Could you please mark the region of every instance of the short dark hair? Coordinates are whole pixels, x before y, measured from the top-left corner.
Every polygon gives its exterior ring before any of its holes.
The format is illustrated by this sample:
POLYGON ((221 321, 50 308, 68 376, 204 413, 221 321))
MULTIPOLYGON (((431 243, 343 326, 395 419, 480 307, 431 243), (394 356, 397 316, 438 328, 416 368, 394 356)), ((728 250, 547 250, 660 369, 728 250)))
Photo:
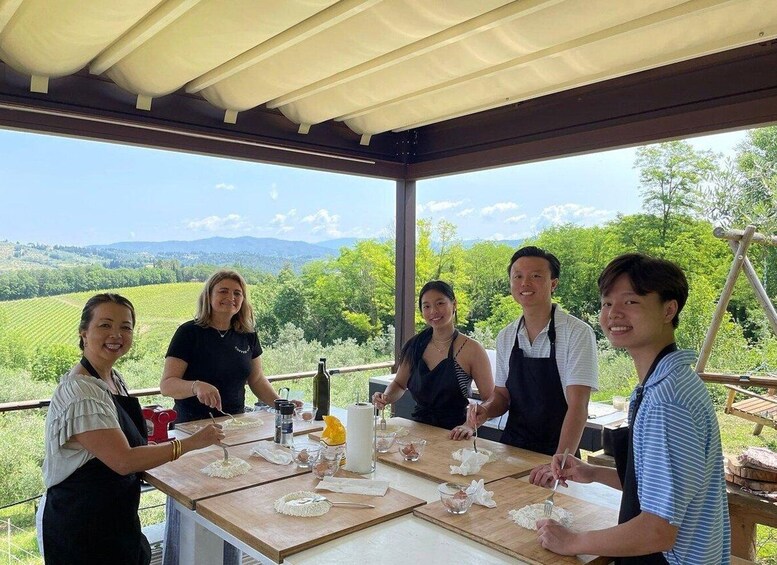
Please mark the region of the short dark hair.
POLYGON ((678 308, 672 321, 673 327, 677 328, 679 324, 679 315, 687 301, 689 289, 687 278, 681 268, 673 262, 639 253, 622 254, 613 260, 605 267, 598 280, 598 284, 600 295, 604 296, 610 291, 618 278, 624 274, 628 276, 636 293, 641 296, 654 292, 658 294, 662 301, 677 300, 678 308))
POLYGON ((560 275, 560 261, 555 255, 540 248, 535 246, 526 246, 517 250, 513 255, 507 268, 508 277, 511 273, 511 269, 514 263, 521 257, 538 257, 547 260, 550 266, 551 278, 558 279, 560 275))
MULTIPOLYGON (((100 293, 90 298, 86 303, 82 311, 79 327, 79 334, 87 329, 94 316, 94 311, 99 304, 110 303, 115 303, 126 307, 130 310, 133 327, 135 327, 136 319, 135 310, 133 305, 127 298, 115 293, 100 293)), ((79 337, 79 347, 83 352, 84 348, 83 337, 79 337)))

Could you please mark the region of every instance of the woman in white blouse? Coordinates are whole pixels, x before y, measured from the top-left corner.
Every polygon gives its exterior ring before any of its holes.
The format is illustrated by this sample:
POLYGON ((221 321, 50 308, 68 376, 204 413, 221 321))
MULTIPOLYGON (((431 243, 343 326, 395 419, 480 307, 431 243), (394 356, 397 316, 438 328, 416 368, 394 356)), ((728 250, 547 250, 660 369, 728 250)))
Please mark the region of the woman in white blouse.
POLYGON ((47 564, 84 563, 102 563, 140 565, 150 563, 150 548, 141 531, 138 510, 140 495, 140 472, 178 458, 183 453, 210 445, 225 437, 220 427, 211 425, 184 439, 156 445, 148 445, 145 424, 138 399, 129 396, 125 381, 112 365, 131 348, 135 323, 135 310, 130 301, 120 295, 104 293, 92 297, 83 308, 79 329, 82 358, 61 381, 53 395, 46 419, 46 451, 43 466, 43 477, 46 488, 37 516, 39 546, 47 564))

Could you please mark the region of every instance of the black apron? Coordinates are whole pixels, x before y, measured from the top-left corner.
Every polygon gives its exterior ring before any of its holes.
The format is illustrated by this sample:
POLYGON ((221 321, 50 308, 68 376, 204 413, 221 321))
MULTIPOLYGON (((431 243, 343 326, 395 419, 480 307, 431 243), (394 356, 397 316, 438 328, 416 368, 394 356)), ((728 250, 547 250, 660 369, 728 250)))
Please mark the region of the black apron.
MULTIPOLYGON (((613 431, 613 450, 616 467, 622 486, 622 495, 618 523, 622 524, 636 517, 641 511, 638 495, 638 487, 634 463, 633 438, 633 430, 635 419, 641 403, 644 387, 660 361, 667 355, 677 350, 676 344, 672 343, 664 348, 657 356, 650 367, 642 384, 637 386, 634 403, 629 412, 629 428, 619 428, 613 431)), ((623 557, 615 559, 616 565, 624 565, 637 564, 654 565, 667 564, 668 562, 661 552, 648 555, 631 557, 623 557)))
POLYGON ((422 356, 424 348, 419 346, 419 354, 414 364, 414 368, 407 385, 408 390, 412 393, 416 406, 411 416, 414 421, 443 428, 451 429, 466 422, 466 410, 469 402, 459 386, 455 368, 455 360, 453 350, 458 331, 454 331, 447 357, 438 363, 433 370, 429 370, 427 365, 422 356))
POLYGON ((551 310, 550 323, 547 334, 550 342, 550 354, 548 358, 530 358, 525 356, 519 345, 518 334, 523 324, 523 317, 519 323, 513 348, 510 355, 508 376, 506 384, 510 399, 508 420, 500 442, 551 456, 556 453, 561 431, 568 406, 566 401, 556 361, 555 303, 551 310))
MULTIPOLYGON (((46 565, 96 564, 129 565, 148 565, 151 559, 151 551, 146 537, 142 534, 138 511, 140 499, 140 476, 136 473, 124 476, 116 473, 98 459, 93 458, 60 483, 47 489, 43 520, 43 542, 46 565)), ((147 444, 147 433, 139 401, 129 396, 111 395, 116 407, 120 426, 131 448, 147 444)), ((100 378, 89 361, 82 357, 81 363, 93 377, 100 378)))

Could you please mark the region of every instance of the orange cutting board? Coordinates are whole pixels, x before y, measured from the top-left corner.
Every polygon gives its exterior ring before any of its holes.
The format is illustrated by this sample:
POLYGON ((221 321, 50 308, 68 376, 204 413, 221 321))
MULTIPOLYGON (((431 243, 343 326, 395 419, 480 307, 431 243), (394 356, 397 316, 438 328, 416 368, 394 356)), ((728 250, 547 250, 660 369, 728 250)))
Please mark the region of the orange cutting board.
MULTIPOLYGON (((251 424, 244 427, 226 427, 225 432, 225 439, 221 442, 228 446, 233 446, 261 440, 273 439, 275 432, 274 414, 265 413, 247 413, 234 416, 237 421, 251 424)), ((294 435, 306 434, 312 431, 322 430, 325 422, 315 421, 299 421, 295 420, 293 424, 294 435)), ((175 425, 175 429, 191 435, 207 425, 212 423, 212 419, 204 419, 175 425)), ((217 423, 221 424, 232 418, 223 416, 218 418, 214 418, 217 423)))
POLYGON ((187 453, 177 460, 145 472, 145 480, 186 507, 194 509, 201 500, 222 494, 240 490, 250 487, 305 473, 309 473, 309 469, 299 469, 296 464, 282 465, 273 464, 258 456, 251 456, 251 450, 259 441, 228 448, 230 457, 237 457, 249 463, 251 467, 247 474, 228 479, 208 476, 200 470, 214 461, 223 460, 223 450, 217 446, 187 453))
MULTIPOLYGON (((411 512, 413 508, 425 504, 423 500, 390 488, 384 497, 337 493, 323 493, 332 501, 362 502, 375 505, 375 509, 363 509, 340 507, 332 507, 326 515, 315 517, 297 517, 280 514, 274 510, 274 502, 283 495, 302 490, 313 491, 319 481, 311 473, 205 500, 198 504, 197 513, 277 563, 290 555, 371 526, 411 512)), ((361 476, 340 470, 336 476, 359 478, 361 476)))
POLYGON ((452 452, 459 449, 472 447, 472 440, 458 441, 449 439, 449 430, 423 424, 400 418, 392 418, 389 423, 408 428, 409 435, 428 440, 420 460, 413 462, 404 461, 395 445, 388 453, 379 455, 379 460, 383 463, 403 469, 414 474, 440 482, 451 481, 468 483, 474 480, 482 479, 487 483, 507 477, 519 477, 527 475, 538 465, 550 463, 552 457, 499 443, 482 439, 477 440, 478 447, 490 450, 497 456, 497 460, 485 464, 477 474, 465 476, 458 474, 454 475, 450 474, 450 466, 461 464, 453 459, 452 452))
MULTIPOLYGON (((479 505, 472 505, 465 515, 455 515, 448 513, 439 501, 413 510, 415 515, 524 562, 537 565, 554 564, 585 564, 601 565, 611 562, 609 558, 590 556, 569 557, 556 554, 542 548, 537 538, 536 531, 526 529, 514 523, 509 517, 508 510, 519 509, 530 504, 543 502, 551 491, 514 478, 506 478, 488 484, 487 490, 494 492, 493 498, 498 507, 490 509, 479 505)), ((563 494, 559 490, 554 499, 556 505, 571 512, 573 516, 573 528, 579 531, 608 528, 617 524, 617 510, 604 507, 563 494)))

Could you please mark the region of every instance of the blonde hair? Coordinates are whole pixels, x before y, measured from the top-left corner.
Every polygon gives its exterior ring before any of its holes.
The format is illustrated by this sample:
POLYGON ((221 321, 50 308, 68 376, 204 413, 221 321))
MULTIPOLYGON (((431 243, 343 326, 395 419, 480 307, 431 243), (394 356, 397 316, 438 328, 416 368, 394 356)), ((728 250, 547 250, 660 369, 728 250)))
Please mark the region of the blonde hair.
POLYGON ((237 282, 240 286, 243 293, 243 301, 240 309, 232 318, 230 324, 231 328, 238 332, 247 333, 251 333, 255 332, 253 311, 248 295, 246 282, 240 274, 235 271, 225 270, 220 270, 215 273, 206 281, 203 289, 198 299, 197 310, 195 317, 196 324, 204 327, 208 327, 212 319, 211 298, 211 294, 216 285, 222 281, 227 279, 237 282))

